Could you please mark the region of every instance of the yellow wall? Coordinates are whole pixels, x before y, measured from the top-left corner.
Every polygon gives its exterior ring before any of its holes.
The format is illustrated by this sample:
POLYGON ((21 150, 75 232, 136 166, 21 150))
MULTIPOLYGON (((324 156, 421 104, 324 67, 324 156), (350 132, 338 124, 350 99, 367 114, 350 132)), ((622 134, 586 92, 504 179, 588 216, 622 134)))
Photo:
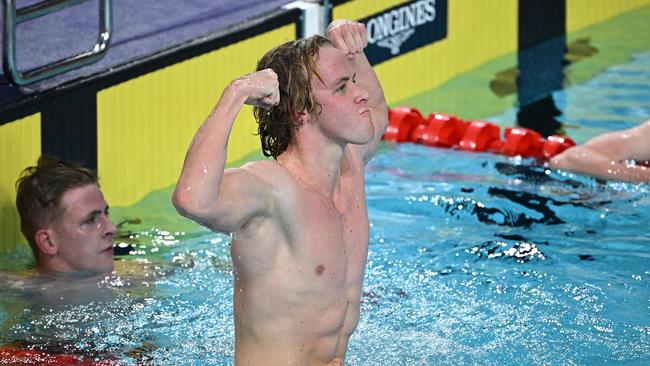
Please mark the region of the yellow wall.
POLYGON ((626 12, 645 5, 650 5, 650 0, 567 0, 566 6, 567 8, 567 33, 575 31, 596 23, 606 20, 621 13, 626 12))
MULTIPOLYGON (((157 71, 109 88, 98 93, 98 169, 104 192, 110 205, 131 205, 153 190, 167 187, 176 182, 188 147, 198 127, 210 111, 225 87, 230 81, 244 74, 254 71, 257 60, 272 46, 295 39, 295 25, 289 25, 157 71)), ((237 160, 260 148, 259 137, 253 134, 258 130, 250 107, 245 107, 233 128, 228 153, 229 162, 237 160)))
MULTIPOLYGON (((448 29, 446 38, 430 45, 392 59, 378 65, 376 70, 381 80, 388 102, 400 100, 415 96, 438 86, 456 76, 495 58, 517 50, 517 38, 518 0, 499 0, 499 6, 494 6, 494 2, 481 0, 448 0, 448 29)), ((345 3, 333 9, 333 18, 345 18, 360 19, 407 1, 380 1, 358 0, 345 3)))
POLYGON ((41 152, 41 136, 40 114, 35 114, 7 124, 0 126, 0 170, 1 174, 0 183, 0 252, 4 253, 14 249, 17 245, 26 241, 20 232, 18 214, 15 208, 15 182, 24 168, 35 164, 41 152))

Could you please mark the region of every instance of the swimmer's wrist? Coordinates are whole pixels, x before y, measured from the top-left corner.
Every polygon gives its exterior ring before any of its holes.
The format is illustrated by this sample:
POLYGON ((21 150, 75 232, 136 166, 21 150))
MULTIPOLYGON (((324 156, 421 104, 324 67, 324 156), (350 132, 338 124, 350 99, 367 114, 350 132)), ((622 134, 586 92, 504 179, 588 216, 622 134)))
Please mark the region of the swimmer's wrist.
POLYGON ((247 89, 246 83, 243 83, 241 79, 237 79, 230 82, 226 88, 225 88, 221 98, 223 100, 229 104, 233 104, 241 106, 245 103, 248 98, 250 93, 247 89))

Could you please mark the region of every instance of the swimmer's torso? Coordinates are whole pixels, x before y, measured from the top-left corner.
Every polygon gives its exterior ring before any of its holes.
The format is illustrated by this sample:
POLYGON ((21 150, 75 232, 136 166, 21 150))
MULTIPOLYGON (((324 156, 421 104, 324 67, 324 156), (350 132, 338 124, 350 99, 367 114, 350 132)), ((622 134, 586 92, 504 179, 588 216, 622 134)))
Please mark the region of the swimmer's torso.
POLYGON ((235 269, 234 303, 236 336, 235 359, 237 365, 334 365, 342 363, 349 337, 356 327, 359 317, 360 294, 367 252, 369 229, 363 179, 363 167, 342 173, 340 188, 332 201, 303 185, 275 162, 262 163, 260 174, 273 176, 273 213, 267 217, 258 217, 250 221, 240 230, 234 233, 231 252, 235 269))

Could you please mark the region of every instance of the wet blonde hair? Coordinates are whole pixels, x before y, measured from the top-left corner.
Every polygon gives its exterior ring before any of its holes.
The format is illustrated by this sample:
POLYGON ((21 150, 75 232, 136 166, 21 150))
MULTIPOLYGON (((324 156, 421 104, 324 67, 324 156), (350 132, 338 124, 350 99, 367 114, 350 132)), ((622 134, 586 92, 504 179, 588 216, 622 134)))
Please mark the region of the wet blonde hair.
POLYGON ((257 71, 270 68, 278 75, 280 98, 280 103, 269 110, 258 107, 254 107, 254 113, 258 126, 258 130, 264 155, 276 158, 286 150, 292 139, 291 129, 296 129, 300 127, 300 123, 297 119, 297 115, 302 112, 320 114, 320 106, 314 97, 311 81, 313 74, 320 79, 316 66, 319 51, 321 47, 334 45, 326 38, 316 35, 309 38, 288 42, 268 51, 259 61, 257 65, 257 71))

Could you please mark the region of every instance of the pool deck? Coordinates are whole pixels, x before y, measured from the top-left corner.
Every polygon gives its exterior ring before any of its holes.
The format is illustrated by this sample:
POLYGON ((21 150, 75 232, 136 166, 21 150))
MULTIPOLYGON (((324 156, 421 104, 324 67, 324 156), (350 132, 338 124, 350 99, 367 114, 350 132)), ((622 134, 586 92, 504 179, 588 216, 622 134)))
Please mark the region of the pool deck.
MULTIPOLYGON (((276 11, 293 0, 240 0, 236 1, 218 0, 113 0, 113 35, 108 51, 101 60, 93 64, 19 88, 9 85, 4 78, 0 79, 0 108, 34 94, 55 88, 65 84, 96 75, 140 61, 148 57, 202 38, 225 33, 276 11)), ((19 70, 24 71, 89 50, 95 44, 97 37, 99 0, 91 0, 51 14, 19 24, 16 33, 16 57, 19 70)), ((19 9, 38 2, 38 0, 18 1, 19 9)), ((0 18, 0 26, 4 28, 4 20, 0 18)))

